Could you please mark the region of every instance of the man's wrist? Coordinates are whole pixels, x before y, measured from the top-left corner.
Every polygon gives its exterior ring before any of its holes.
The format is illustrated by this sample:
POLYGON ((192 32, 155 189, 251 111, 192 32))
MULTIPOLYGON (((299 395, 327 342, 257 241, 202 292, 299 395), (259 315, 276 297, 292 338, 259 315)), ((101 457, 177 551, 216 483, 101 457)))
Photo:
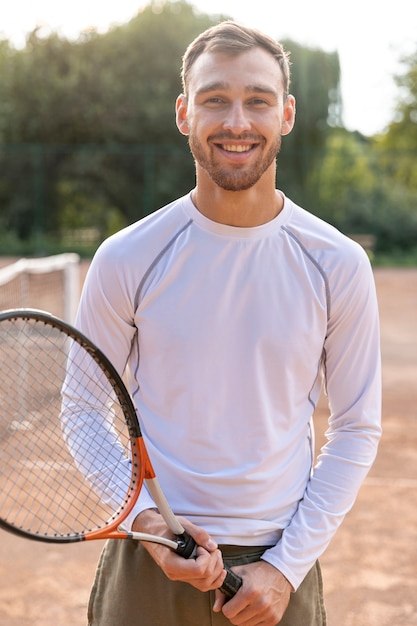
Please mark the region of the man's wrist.
POLYGON ((154 519, 155 515, 160 515, 159 510, 155 507, 145 509, 138 514, 134 519, 132 525, 132 530, 138 532, 142 532, 146 531, 146 527, 148 519, 154 519))

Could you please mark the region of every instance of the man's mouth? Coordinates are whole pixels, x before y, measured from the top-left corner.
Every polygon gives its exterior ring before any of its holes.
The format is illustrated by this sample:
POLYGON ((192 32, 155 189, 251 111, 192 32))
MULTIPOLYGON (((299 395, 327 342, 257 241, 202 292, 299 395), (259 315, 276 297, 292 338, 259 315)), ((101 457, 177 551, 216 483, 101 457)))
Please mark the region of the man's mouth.
POLYGON ((222 144, 221 147, 224 150, 228 152, 237 152, 239 153, 246 152, 252 149, 253 145, 240 145, 226 144, 222 144))

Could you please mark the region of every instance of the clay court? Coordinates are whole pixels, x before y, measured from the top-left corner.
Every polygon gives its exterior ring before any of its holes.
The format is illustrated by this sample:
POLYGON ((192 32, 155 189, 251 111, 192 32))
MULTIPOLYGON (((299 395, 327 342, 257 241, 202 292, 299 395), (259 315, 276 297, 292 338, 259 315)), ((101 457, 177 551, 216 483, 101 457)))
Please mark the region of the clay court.
MULTIPOLYGON (((360 492, 357 502, 322 559, 329 626, 417 626, 417 276, 417 269, 376 269, 375 273, 381 313, 384 394, 383 413, 384 433, 377 460, 360 492)), ((101 542, 59 546, 28 541, 0 531, 0 626, 86 626, 86 606, 101 542)), ((317 440, 321 441, 326 425, 326 409, 323 403, 317 411, 316 420, 317 440)))

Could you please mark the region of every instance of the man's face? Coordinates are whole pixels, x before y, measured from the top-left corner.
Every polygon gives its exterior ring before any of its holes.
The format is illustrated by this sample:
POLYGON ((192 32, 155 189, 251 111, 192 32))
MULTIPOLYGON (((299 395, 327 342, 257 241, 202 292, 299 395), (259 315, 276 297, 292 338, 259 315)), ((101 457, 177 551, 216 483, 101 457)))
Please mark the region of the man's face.
POLYGON ((271 167, 275 168, 275 158, 280 149, 282 135, 290 132, 294 119, 294 99, 290 96, 284 101, 281 69, 276 60, 262 48, 255 48, 235 56, 216 53, 204 53, 195 62, 189 78, 188 97, 180 96, 177 102, 177 124, 181 132, 188 135, 190 148, 197 164, 197 174, 206 173, 216 185, 226 190, 237 191, 248 189, 256 184, 265 172, 271 167))

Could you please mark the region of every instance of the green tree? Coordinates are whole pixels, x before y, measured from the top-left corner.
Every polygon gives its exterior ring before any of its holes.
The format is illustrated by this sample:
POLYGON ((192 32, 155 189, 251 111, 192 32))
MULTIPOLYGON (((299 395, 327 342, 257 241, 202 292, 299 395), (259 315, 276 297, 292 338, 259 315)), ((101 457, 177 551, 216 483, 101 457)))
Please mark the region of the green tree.
POLYGON ((290 40, 281 42, 290 53, 292 73, 290 91, 296 97, 297 109, 295 125, 289 136, 284 137, 278 172, 278 184, 299 203, 307 206, 315 200, 315 188, 308 183, 312 172, 319 164, 331 128, 341 126, 340 64, 338 54, 325 52, 321 50, 304 47, 290 40))
POLYGON ((387 171, 395 180, 410 189, 417 190, 417 162, 415 158, 417 147, 417 51, 402 60, 404 72, 396 77, 398 88, 398 103, 396 109, 394 121, 389 125, 387 133, 380 139, 379 146, 382 152, 385 152, 385 158, 382 159, 387 171))
POLYGON ((373 204, 372 199, 377 183, 377 175, 374 165, 373 154, 370 143, 358 134, 352 134, 343 129, 339 129, 329 134, 323 149, 319 167, 312 171, 309 181, 309 186, 317 188, 317 212, 322 218, 348 233, 368 233, 373 231, 373 204))
MULTIPOLYGON (((194 165, 185 138, 179 134, 175 126, 174 103, 181 88, 179 72, 184 49, 197 34, 226 17, 201 14, 185 1, 161 3, 152 1, 132 20, 102 35, 93 31, 83 35, 76 41, 69 41, 54 33, 45 38, 39 29, 30 34, 24 50, 12 50, 6 41, 0 45, 0 201, 0 224, 7 230, 13 230, 22 238, 29 238, 39 229, 54 233, 72 228, 88 228, 99 223, 104 237, 115 227, 132 222, 192 188, 194 181, 194 165)), ((294 62, 292 88, 297 98, 299 114, 295 129, 285 141, 278 176, 280 186, 300 202, 311 194, 308 188, 309 172, 321 153, 329 128, 337 122, 339 73, 337 55, 303 48, 292 42, 289 46, 294 62)))
POLYGON ((415 52, 402 59, 403 70, 396 78, 398 88, 397 105, 393 121, 389 126, 387 132, 374 140, 374 148, 378 161, 380 181, 381 186, 385 188, 386 192, 381 200, 376 227, 381 248, 399 253, 409 250, 417 250, 417 164, 416 160, 417 140, 417 48, 415 52))
POLYGON ((380 138, 369 140, 357 133, 349 133, 345 130, 339 129, 329 134, 320 162, 320 166, 311 173, 309 185, 317 189, 317 204, 311 209, 321 217, 349 235, 372 235, 375 240, 375 253, 388 253, 405 254, 415 249, 417 240, 417 193, 391 176, 388 170, 393 155, 381 150, 380 138))

